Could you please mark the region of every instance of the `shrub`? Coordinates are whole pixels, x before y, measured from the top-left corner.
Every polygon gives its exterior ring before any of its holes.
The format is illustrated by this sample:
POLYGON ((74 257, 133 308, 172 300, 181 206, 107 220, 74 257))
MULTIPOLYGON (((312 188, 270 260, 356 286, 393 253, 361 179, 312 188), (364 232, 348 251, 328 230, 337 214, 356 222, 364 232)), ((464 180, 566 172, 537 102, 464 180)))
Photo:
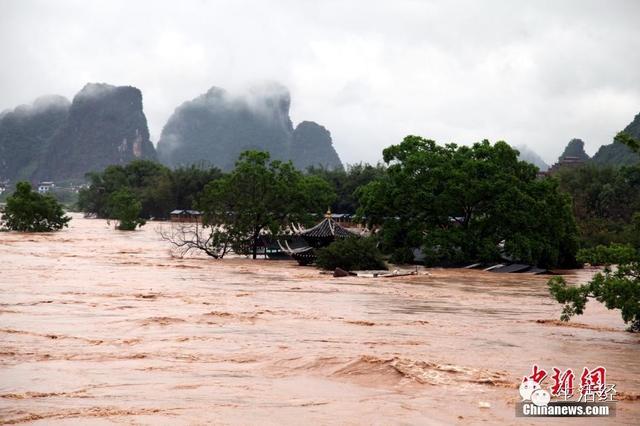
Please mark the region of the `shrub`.
POLYGON ((352 237, 338 240, 326 247, 319 250, 316 264, 323 269, 332 270, 339 267, 345 270, 374 270, 387 269, 387 268, 373 238, 360 238, 352 237))
POLYGON ((7 203, 3 213, 3 225, 6 229, 11 230, 25 232, 49 232, 59 230, 67 226, 71 218, 65 215, 62 206, 49 194, 43 195, 33 191, 31 185, 26 182, 18 182, 15 193, 7 198, 7 203))

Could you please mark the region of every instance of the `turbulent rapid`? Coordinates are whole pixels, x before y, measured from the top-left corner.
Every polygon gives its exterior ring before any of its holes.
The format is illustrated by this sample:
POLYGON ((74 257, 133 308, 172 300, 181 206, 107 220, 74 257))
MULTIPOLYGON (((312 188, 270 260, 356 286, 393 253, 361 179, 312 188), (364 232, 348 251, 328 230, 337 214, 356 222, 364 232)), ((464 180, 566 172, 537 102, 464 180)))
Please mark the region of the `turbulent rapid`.
MULTIPOLYGON (((422 269, 418 275, 392 278, 331 277, 288 261, 172 257, 167 243, 160 239, 153 221, 137 232, 116 231, 104 221, 75 216, 67 230, 50 234, 0 233, 0 421, 6 423, 159 424, 284 424, 318 423, 365 424, 401 423, 410 424, 471 422, 516 423, 515 404, 520 401, 517 386, 534 364, 579 370, 586 366, 606 366, 608 382, 615 383, 619 399, 616 416, 603 421, 632 424, 640 419, 640 336, 625 332, 620 314, 590 300, 585 314, 566 324, 557 321, 562 307, 549 297, 545 277, 522 274, 497 274, 467 270, 422 269)), ((569 281, 585 281, 593 271, 568 272, 569 281)), ((530 423, 547 423, 548 419, 525 419, 530 423)))

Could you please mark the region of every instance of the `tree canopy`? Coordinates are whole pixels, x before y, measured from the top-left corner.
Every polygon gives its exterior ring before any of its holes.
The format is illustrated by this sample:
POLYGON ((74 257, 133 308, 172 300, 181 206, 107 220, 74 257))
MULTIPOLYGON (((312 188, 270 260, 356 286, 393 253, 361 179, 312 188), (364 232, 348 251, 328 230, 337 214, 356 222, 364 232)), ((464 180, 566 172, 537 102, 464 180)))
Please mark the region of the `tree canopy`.
POLYGON ((579 229, 581 246, 585 248, 616 243, 638 244, 639 237, 634 224, 634 215, 640 216, 640 166, 608 167, 599 167, 592 164, 588 164, 581 167, 562 169, 554 176, 560 181, 560 189, 571 197, 573 211, 579 229))
POLYGON ((470 147, 451 144, 440 146, 433 141, 416 136, 407 136, 400 145, 393 145, 383 151, 384 160, 388 165, 387 174, 363 187, 358 192, 361 205, 359 212, 371 225, 383 225, 381 232, 383 249, 394 254, 395 260, 407 260, 410 248, 421 247, 426 255, 426 262, 434 264, 455 264, 474 261, 492 261, 504 258, 545 266, 575 264, 574 256, 577 249, 577 232, 568 197, 558 190, 558 183, 553 179, 537 179, 537 167, 517 159, 517 152, 504 142, 492 144, 485 140, 470 147))
POLYGON ((43 195, 33 191, 31 185, 27 182, 18 182, 15 193, 7 198, 7 202, 2 214, 2 220, 4 227, 10 230, 25 232, 47 232, 59 230, 67 226, 71 218, 66 216, 61 205, 49 194, 43 195))
POLYGON ((88 173, 89 187, 80 191, 78 204, 81 210, 105 218, 109 217, 109 198, 119 190, 125 189, 134 195, 141 204, 140 216, 144 218, 168 218, 169 213, 175 209, 191 209, 195 201, 208 182, 220 177, 221 173, 218 169, 212 168, 207 169, 194 166, 172 170, 155 162, 146 160, 136 160, 124 166, 116 165, 109 166, 102 172, 88 173))
POLYGON ((330 169, 318 167, 311 167, 306 171, 309 175, 321 177, 332 185, 337 195, 335 200, 331 207, 332 212, 343 213, 354 214, 359 206, 357 197, 355 193, 358 188, 384 175, 385 171, 384 165, 380 164, 374 165, 359 163, 346 166, 346 169, 330 169))

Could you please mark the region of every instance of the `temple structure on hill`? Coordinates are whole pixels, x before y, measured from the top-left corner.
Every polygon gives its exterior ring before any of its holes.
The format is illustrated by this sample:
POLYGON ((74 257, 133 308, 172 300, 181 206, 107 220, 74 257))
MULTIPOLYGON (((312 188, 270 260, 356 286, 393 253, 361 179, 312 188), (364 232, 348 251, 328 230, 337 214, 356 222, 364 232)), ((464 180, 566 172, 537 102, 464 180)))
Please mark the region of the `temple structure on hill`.
POLYGON ((555 163, 545 174, 552 175, 558 171, 563 168, 569 168, 577 167, 581 166, 586 163, 586 160, 578 157, 570 156, 564 156, 559 159, 557 163, 555 163))

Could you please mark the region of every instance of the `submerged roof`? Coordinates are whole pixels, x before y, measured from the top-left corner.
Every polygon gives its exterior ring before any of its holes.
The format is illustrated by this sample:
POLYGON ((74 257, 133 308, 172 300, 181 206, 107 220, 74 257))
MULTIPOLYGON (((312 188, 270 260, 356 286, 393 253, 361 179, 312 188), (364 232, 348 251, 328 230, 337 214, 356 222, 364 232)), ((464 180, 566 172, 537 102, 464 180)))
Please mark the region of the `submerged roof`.
POLYGON ((181 210, 177 209, 170 212, 171 215, 199 215, 203 214, 199 211, 195 210, 181 210))
POLYGON ((304 231, 300 233, 301 236, 315 238, 327 238, 331 237, 344 238, 353 236, 357 235, 340 226, 336 221, 329 217, 325 217, 325 219, 313 227, 304 231))

